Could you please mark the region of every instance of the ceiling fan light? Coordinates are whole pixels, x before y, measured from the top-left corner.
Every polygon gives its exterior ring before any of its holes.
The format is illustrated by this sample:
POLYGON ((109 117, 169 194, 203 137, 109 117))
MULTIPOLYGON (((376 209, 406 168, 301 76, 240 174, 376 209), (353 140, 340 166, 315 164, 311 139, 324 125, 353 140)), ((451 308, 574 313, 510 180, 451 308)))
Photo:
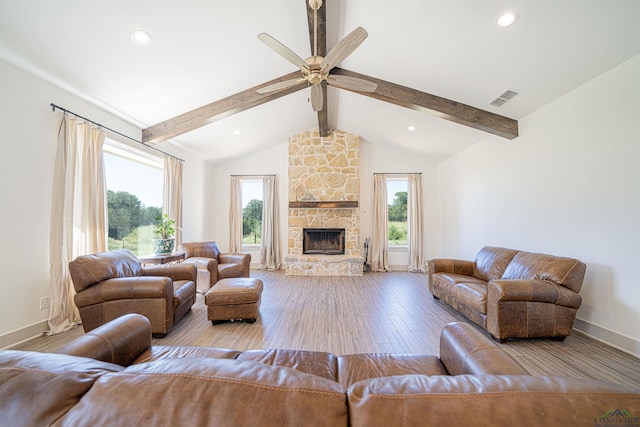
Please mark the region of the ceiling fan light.
POLYGON ((151 35, 147 32, 143 30, 138 29, 133 31, 132 30, 131 37, 132 41, 136 44, 141 45, 141 46, 150 43, 151 39, 152 39, 151 35))
POLYGON ((513 11, 508 11, 503 13, 498 17, 497 21, 497 25, 501 27, 507 27, 513 24, 517 21, 518 17, 518 16, 517 12, 513 11))

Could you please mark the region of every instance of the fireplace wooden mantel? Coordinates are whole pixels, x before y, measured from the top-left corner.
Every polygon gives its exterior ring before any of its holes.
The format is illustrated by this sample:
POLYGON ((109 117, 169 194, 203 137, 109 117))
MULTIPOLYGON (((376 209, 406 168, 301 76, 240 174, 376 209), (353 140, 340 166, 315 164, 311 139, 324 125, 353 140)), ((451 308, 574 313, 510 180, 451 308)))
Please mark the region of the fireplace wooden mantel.
POLYGON ((359 205, 358 201, 289 201, 289 208, 301 208, 305 209, 316 208, 322 209, 341 208, 357 208, 359 205))

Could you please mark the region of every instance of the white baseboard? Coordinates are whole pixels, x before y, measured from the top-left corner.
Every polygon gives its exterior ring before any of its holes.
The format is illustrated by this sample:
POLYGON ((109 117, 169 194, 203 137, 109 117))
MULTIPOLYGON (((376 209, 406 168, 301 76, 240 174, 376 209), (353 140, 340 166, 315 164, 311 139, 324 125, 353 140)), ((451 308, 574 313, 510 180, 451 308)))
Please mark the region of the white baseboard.
POLYGON ((1 335, 0 336, 0 349, 6 349, 22 343, 36 337, 40 336, 49 329, 48 321, 45 320, 17 330, 1 335))
POLYGON ((577 318, 574 323, 574 329, 575 329, 593 338, 632 355, 636 357, 640 357, 640 341, 594 324, 584 320, 577 318))

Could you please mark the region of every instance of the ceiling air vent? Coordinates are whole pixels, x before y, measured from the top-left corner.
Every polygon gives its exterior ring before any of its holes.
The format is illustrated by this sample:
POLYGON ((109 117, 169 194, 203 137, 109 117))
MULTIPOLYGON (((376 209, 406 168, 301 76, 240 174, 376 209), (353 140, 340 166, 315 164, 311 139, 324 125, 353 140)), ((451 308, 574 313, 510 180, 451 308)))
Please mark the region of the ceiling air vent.
POLYGON ((502 106, 509 101, 517 97, 521 93, 511 90, 507 90, 491 102, 490 104, 497 107, 501 107, 502 106))

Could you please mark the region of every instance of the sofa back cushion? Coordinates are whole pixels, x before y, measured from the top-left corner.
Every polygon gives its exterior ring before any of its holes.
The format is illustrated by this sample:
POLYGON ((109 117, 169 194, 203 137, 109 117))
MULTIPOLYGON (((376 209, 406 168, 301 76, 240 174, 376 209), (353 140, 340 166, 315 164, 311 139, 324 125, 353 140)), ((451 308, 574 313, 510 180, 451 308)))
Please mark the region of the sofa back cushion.
POLYGON ((221 251, 215 241, 211 241, 209 242, 191 242, 182 244, 182 249, 184 250, 186 258, 194 257, 218 259, 218 257, 221 251))
POLYGON ((140 263, 137 257, 128 248, 119 250, 80 256, 69 263, 69 270, 76 292, 79 292, 93 285, 112 278, 131 277, 140 276, 142 271, 140 263))
POLYGON ((90 359, 64 355, 40 353, 35 352, 3 350, 0 354, 0 424, 16 426, 44 426, 52 425, 82 398, 99 377, 110 372, 117 372, 125 369, 119 366, 90 359))
POLYGON ((575 259, 536 253, 519 252, 513 259, 501 277, 504 279, 546 280, 568 288, 575 292, 579 292, 581 288, 586 268, 585 264, 575 259))
POLYGON ((337 381, 338 376, 337 369, 337 357, 331 353, 316 351, 293 350, 283 349, 257 349, 245 351, 238 355, 237 360, 258 362, 274 366, 281 366, 295 369, 299 371, 311 374, 335 381, 337 381))
MULTIPOLYGON (((599 425, 598 421, 613 409, 626 410, 635 416, 640 410, 640 389, 604 383, 598 381, 555 377, 537 377, 525 375, 509 376, 482 375, 440 376, 405 375, 371 379, 356 383, 348 391, 350 427, 399 425, 408 426, 473 426, 480 425, 503 426, 562 426, 566 425, 587 426, 599 425)), ((608 419, 602 419, 604 426, 608 419)))
POLYGON ((486 246, 481 249, 476 256, 474 270, 474 277, 488 282, 488 281, 501 278, 509 263, 518 252, 517 250, 497 247, 486 246))
POLYGON ((216 425, 225 426, 311 426, 347 426, 348 420, 345 392, 341 385, 334 381, 288 368, 247 361, 200 358, 158 360, 131 366, 123 372, 101 377, 81 401, 64 416, 62 424, 87 426, 108 424, 186 426, 216 425))

